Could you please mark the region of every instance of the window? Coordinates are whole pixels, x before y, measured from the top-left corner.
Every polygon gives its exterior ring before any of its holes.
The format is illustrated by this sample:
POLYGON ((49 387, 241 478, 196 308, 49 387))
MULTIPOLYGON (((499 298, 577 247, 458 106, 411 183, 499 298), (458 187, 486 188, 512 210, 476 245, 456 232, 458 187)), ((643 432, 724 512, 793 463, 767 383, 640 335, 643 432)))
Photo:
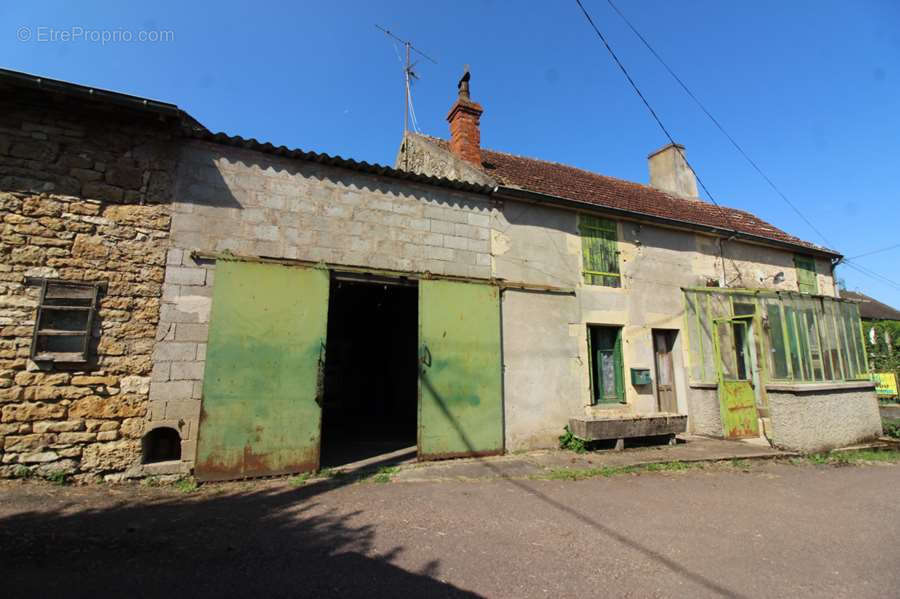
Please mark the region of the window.
POLYGON ((615 222, 591 216, 581 215, 579 221, 582 240, 584 283, 590 285, 600 285, 619 288, 621 284, 621 275, 619 270, 617 242, 617 226, 615 222))
POLYGON ((595 326, 588 326, 588 342, 590 355, 592 390, 592 404, 618 402, 624 402, 625 398, 624 385, 624 372, 622 354, 621 327, 595 326))
POLYGON ((37 314, 31 352, 32 359, 36 361, 69 362, 85 362, 87 359, 92 326, 97 303, 99 285, 42 279, 38 281, 40 285, 40 301, 37 314))
POLYGON ((698 382, 715 382, 716 368, 721 368, 727 379, 746 377, 748 369, 759 368, 763 380, 808 383, 849 380, 865 378, 868 367, 858 308, 855 304, 836 298, 806 295, 795 292, 733 291, 692 290, 685 290, 685 315, 688 343, 687 362, 691 379, 698 382), (746 319, 747 329, 728 328, 724 323, 733 322, 746 319), (713 341, 730 350, 717 356, 713 341), (747 350, 755 350, 742 355, 740 348, 747 339, 747 350), (730 351, 731 346, 722 342, 734 339, 736 352, 730 351), (749 336, 750 330, 762 332, 759 336, 749 336))
POLYGON ((797 271, 798 290, 802 293, 818 294, 818 288, 815 264, 815 260, 811 256, 795 255, 794 260, 797 271))

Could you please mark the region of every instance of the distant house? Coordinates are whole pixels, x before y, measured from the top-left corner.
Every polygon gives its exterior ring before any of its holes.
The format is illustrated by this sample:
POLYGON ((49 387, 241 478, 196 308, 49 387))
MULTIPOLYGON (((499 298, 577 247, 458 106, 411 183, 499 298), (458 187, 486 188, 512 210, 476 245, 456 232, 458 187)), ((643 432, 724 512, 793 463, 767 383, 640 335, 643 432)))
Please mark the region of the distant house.
POLYGON ((889 387, 880 386, 879 395, 896 396, 896 379, 900 374, 900 311, 867 295, 857 292, 841 290, 841 297, 858 302, 864 337, 867 341, 870 360, 870 367, 874 373, 893 373, 895 378, 892 391, 889 387))

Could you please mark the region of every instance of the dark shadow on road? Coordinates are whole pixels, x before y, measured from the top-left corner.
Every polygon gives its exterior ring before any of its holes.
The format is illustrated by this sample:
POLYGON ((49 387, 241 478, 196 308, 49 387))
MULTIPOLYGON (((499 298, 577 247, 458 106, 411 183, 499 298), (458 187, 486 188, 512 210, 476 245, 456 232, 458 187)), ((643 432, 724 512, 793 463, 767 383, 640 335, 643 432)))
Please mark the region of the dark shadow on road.
MULTIPOLYGON (((3 597, 145 597, 149 598, 198 597, 472 597, 478 596, 434 579, 441 565, 435 561, 425 565, 422 572, 409 572, 390 563, 404 550, 401 546, 373 558, 374 526, 354 526, 352 520, 358 513, 340 514, 317 503, 314 497, 343 483, 323 480, 300 488, 256 491, 215 496, 168 496, 91 507, 75 504, 53 509, 20 512, 0 519, 0 557, 3 597)), ((36 504, 47 494, 47 487, 34 485, 36 504)))
MULTIPOLYGON (((607 525, 564 504, 559 502, 535 489, 525 482, 505 477, 500 469, 490 461, 482 459, 484 465, 507 483, 511 484, 548 505, 573 517, 597 531, 616 541, 641 553, 664 566, 676 574, 721 596, 739 599, 744 599, 743 595, 721 584, 687 568, 656 550, 637 542, 607 525)), ((464 431, 450 412, 441 396, 429 381, 426 372, 420 372, 420 381, 433 396, 447 420, 455 429, 465 444, 473 453, 477 451, 464 431)))

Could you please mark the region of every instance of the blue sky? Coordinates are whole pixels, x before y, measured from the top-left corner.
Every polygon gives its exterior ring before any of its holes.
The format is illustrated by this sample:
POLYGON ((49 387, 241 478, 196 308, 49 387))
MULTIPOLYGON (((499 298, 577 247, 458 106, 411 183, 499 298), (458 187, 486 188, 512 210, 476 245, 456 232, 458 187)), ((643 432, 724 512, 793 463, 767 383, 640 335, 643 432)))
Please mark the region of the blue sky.
MULTIPOLYGON (((402 75, 394 44, 373 26, 377 23, 410 40, 439 62, 419 64, 413 100, 421 132, 446 136, 445 120, 463 64, 471 64, 473 98, 484 106, 482 141, 484 147, 561 162, 639 182, 647 182, 646 154, 667 142, 572 1, 294 2, 267 5, 223 0, 208 6, 187 2, 77 2, 5 3, 0 10, 0 53, 4 67, 177 103, 212 130, 374 162, 392 164, 402 132, 402 75), (48 28, 71 32, 73 27, 85 30, 172 31, 173 42, 37 41, 48 28)), ((900 3, 893 1, 709 1, 617 0, 618 6, 754 159, 836 248, 850 257, 896 243, 900 226, 900 110, 900 3)), ((720 203, 748 210, 804 239, 824 243, 756 174, 645 49, 604 0, 583 0, 597 23, 720 203)), ((900 307, 900 289, 841 266, 846 285, 900 307)), ((900 285, 900 248, 862 258, 857 262, 900 285)))

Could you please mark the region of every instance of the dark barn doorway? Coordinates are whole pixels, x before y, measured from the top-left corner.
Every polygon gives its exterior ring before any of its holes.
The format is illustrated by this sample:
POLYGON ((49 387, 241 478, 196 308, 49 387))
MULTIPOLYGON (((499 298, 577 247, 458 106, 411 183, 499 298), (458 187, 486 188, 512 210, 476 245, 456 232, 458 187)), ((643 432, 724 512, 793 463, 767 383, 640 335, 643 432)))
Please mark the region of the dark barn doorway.
POLYGON ((387 463, 416 458, 418 401, 418 291, 416 283, 399 280, 360 281, 353 275, 336 274, 332 280, 329 301, 322 423, 321 466, 331 467, 364 461, 387 463))

